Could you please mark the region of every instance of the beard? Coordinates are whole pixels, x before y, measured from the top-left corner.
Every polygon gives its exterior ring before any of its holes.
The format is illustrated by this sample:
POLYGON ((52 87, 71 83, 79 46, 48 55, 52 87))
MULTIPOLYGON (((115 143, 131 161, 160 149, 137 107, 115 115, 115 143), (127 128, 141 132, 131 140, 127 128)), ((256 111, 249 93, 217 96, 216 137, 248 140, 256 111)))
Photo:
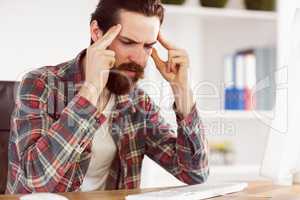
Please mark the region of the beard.
POLYGON ((118 66, 119 67, 115 66, 110 70, 108 80, 106 85, 109 91, 117 95, 122 95, 130 93, 130 91, 134 88, 136 84, 139 79, 143 78, 144 74, 144 68, 138 64, 133 62, 128 62, 130 63, 124 63, 118 66), (129 77, 124 71, 128 71, 133 72, 135 73, 133 77, 129 77))

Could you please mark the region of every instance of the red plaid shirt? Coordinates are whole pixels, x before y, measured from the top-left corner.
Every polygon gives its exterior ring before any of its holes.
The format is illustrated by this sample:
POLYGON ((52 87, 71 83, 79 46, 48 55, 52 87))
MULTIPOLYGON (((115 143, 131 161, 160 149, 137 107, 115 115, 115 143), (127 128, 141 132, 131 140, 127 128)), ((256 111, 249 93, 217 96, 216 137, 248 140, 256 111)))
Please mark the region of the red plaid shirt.
MULTIPOLYGON (((74 60, 55 66, 42 67, 26 75, 20 85, 17 96, 16 107, 11 119, 11 134, 9 142, 9 167, 7 188, 6 193, 57 192, 65 192, 78 191, 86 173, 91 156, 91 147, 93 136, 96 131, 106 119, 103 115, 96 112, 96 108, 87 100, 77 94, 84 80, 83 72, 80 62, 86 51, 82 51, 74 60)), ((127 189, 138 188, 140 184, 142 160, 145 154, 180 180, 188 184, 202 183, 206 180, 209 172, 208 167, 208 148, 199 116, 195 105, 188 116, 184 118, 177 113, 177 121, 178 125, 177 134, 170 127, 159 114, 159 109, 143 90, 136 88, 133 92, 127 95, 117 96, 115 106, 111 115, 111 133, 117 147, 117 152, 112 164, 106 184, 106 189, 127 189)))

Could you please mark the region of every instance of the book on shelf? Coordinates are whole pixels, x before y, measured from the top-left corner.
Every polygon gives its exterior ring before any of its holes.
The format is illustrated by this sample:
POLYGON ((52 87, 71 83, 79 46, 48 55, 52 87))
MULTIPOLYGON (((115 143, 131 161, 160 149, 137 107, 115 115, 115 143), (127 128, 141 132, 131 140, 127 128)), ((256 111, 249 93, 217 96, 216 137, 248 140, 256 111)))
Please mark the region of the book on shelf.
POLYGON ((245 106, 244 95, 244 83, 243 79, 244 73, 244 66, 243 68, 244 62, 243 55, 238 53, 234 55, 230 55, 225 58, 225 70, 224 68, 225 74, 225 109, 228 110, 244 110, 245 106))
POLYGON ((224 64, 225 102, 225 110, 270 110, 274 107, 276 83, 275 82, 276 56, 276 52, 275 48, 267 47, 262 48, 257 48, 241 50, 231 55, 227 55, 224 60, 224 64))

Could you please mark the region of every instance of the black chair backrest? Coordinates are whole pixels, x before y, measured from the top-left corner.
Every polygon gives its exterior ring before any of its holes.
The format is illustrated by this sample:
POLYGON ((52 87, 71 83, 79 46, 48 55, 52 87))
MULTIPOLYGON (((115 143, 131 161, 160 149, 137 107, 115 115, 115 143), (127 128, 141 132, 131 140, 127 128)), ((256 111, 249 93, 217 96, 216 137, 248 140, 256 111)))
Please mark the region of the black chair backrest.
POLYGON ((1 158, 0 165, 0 194, 3 194, 5 191, 7 178, 8 158, 8 144, 10 129, 10 119, 12 112, 14 108, 15 100, 15 96, 19 82, 7 81, 0 81, 0 160, 1 158))

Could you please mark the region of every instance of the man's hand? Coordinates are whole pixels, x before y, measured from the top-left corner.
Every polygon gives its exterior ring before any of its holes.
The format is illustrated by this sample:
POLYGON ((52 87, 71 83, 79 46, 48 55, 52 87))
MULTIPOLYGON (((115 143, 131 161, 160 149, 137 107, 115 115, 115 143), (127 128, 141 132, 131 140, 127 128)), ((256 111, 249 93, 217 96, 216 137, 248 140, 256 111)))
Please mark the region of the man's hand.
POLYGON ((84 86, 80 94, 85 97, 89 100, 95 105, 97 105, 97 101, 100 95, 105 87, 108 80, 109 70, 114 66, 115 60, 115 52, 107 49, 108 47, 113 41, 121 31, 121 25, 118 25, 111 27, 103 37, 98 39, 96 42, 87 49, 86 59, 85 76, 85 81, 84 86))
POLYGON ((108 73, 110 69, 114 66, 115 60, 115 52, 111 50, 107 50, 108 46, 110 45, 120 32, 121 28, 121 25, 118 25, 111 27, 103 37, 98 39, 94 44, 90 46, 87 50, 86 69, 85 73, 86 77, 86 82, 93 84, 99 91, 101 93, 107 82, 108 78, 108 73))
POLYGON ((162 75, 166 80, 172 84, 186 84, 187 82, 187 69, 189 66, 189 59, 186 51, 182 49, 180 49, 176 47, 165 39, 160 32, 158 36, 158 41, 162 44, 163 48, 164 46, 168 52, 168 60, 166 61, 161 60, 155 48, 153 48, 152 57, 156 65, 156 66, 162 75))
POLYGON ((194 104, 192 93, 189 87, 188 82, 188 74, 189 60, 187 52, 185 50, 177 48, 163 37, 161 33, 158 34, 158 40, 162 45, 168 52, 168 61, 163 61, 159 56, 156 49, 153 49, 152 55, 151 55, 154 61, 157 68, 162 75, 170 84, 175 98, 175 102, 177 107, 177 111, 178 111, 185 116, 190 112, 192 107, 194 104))

